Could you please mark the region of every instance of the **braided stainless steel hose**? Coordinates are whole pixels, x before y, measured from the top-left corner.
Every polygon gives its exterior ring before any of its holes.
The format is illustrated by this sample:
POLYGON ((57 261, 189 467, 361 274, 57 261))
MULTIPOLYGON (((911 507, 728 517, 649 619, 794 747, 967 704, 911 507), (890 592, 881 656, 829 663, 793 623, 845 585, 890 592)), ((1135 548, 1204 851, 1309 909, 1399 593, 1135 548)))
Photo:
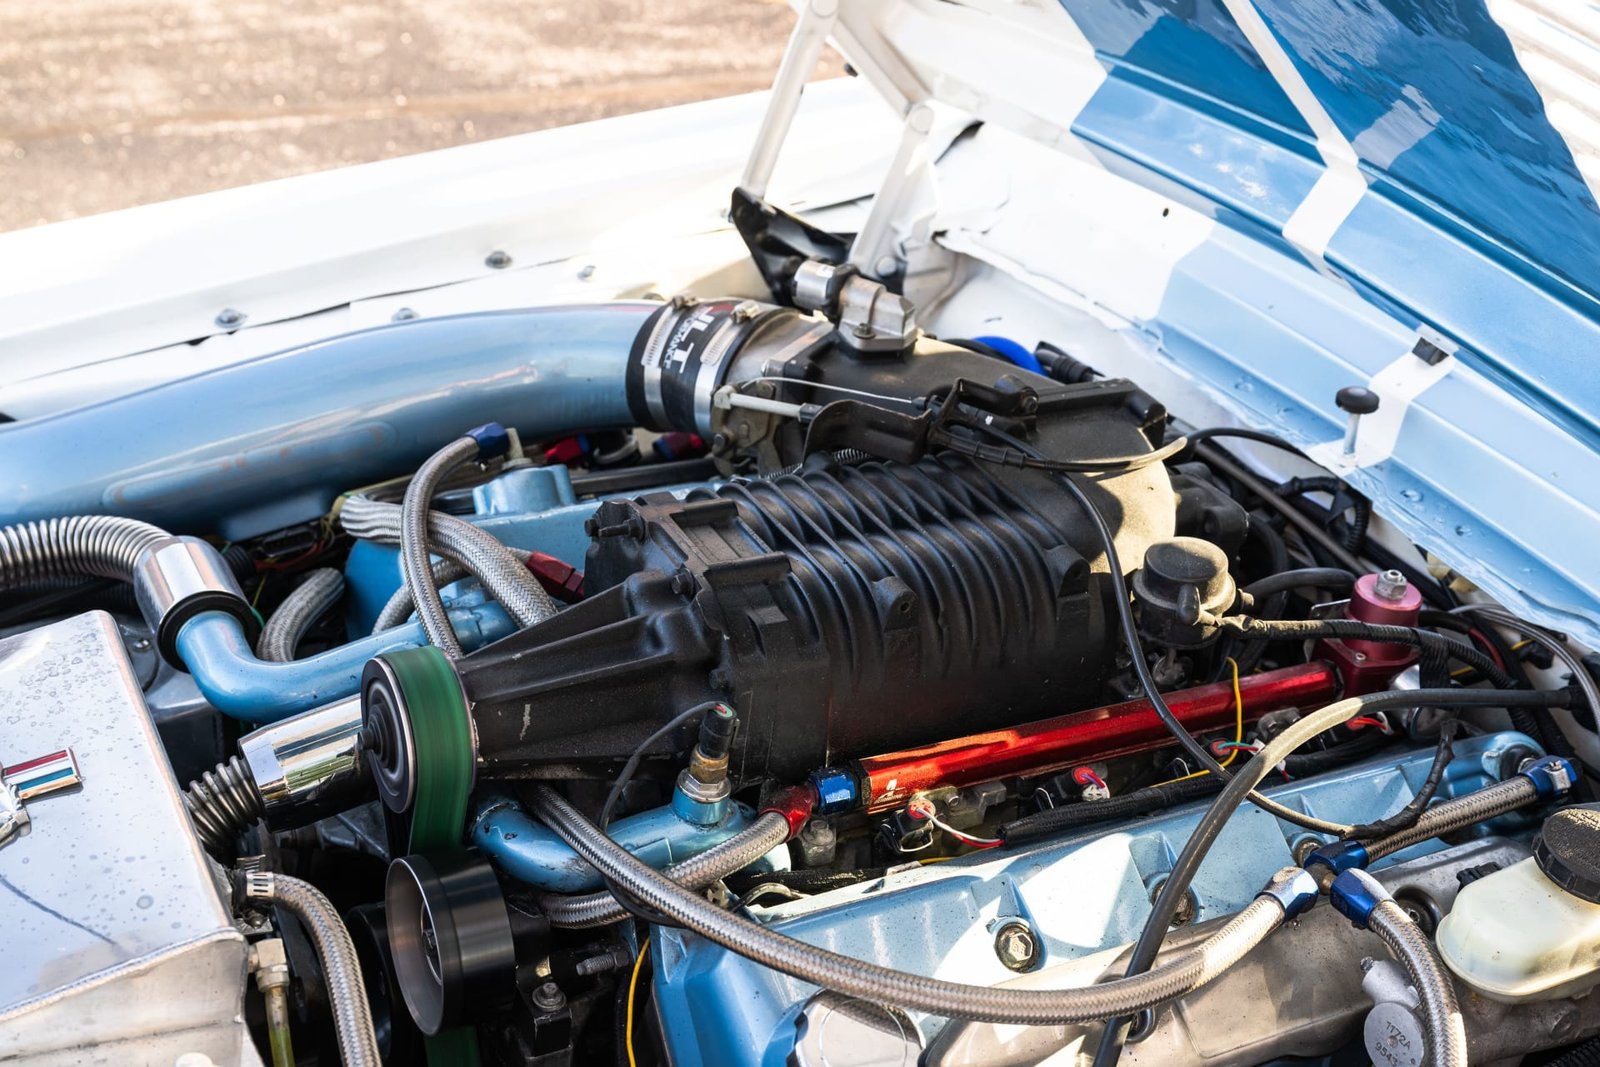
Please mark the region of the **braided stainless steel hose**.
POLYGON ((336 604, 342 596, 345 584, 341 571, 331 568, 320 568, 312 571, 284 600, 266 623, 257 642, 257 652, 262 660, 285 662, 294 661, 296 648, 304 634, 316 620, 336 604))
POLYGON ((1421 842, 1459 830, 1524 806, 1538 800, 1538 788, 1527 777, 1515 776, 1462 797, 1436 805, 1426 810, 1412 827, 1392 835, 1366 844, 1368 864, 1421 842))
MULTIPOLYGON (((436 511, 429 514, 428 527, 431 551, 462 563, 520 626, 526 627, 556 614, 557 606, 517 554, 486 531, 462 519, 436 511)), ((357 538, 392 545, 401 544, 401 507, 355 496, 346 501, 339 513, 341 527, 357 538)), ((408 589, 406 614, 410 611, 411 597, 408 589)))
POLYGON ((1426 1029, 1431 1043, 1429 1063, 1433 1067, 1467 1067, 1468 1057, 1464 1025, 1452 982, 1428 937, 1393 899, 1378 902, 1367 919, 1368 928, 1378 935, 1407 972, 1420 1000, 1426 1029))
POLYGON ((250 872, 244 876, 245 898, 275 904, 294 914, 302 923, 318 951, 332 1008, 341 1061, 347 1067, 382 1067, 378 1043, 354 945, 341 918, 329 899, 307 881, 281 874, 266 872, 250 872))
POLYGON ((1137 1012, 1176 998, 1205 984, 1232 965, 1286 921, 1285 904, 1269 893, 1258 897, 1211 938, 1160 967, 1137 976, 1088 987, 1057 990, 1035 990, 969 985, 901 972, 810 945, 723 910, 653 870, 615 843, 552 789, 540 785, 533 791, 533 805, 539 817, 581 856, 646 906, 662 912, 695 932, 765 966, 844 994, 955 1018, 1033 1025, 1105 1019, 1137 1012))
MULTIPOLYGON (((661 874, 689 890, 699 890, 728 875, 748 867, 785 842, 789 835, 789 824, 782 815, 766 811, 744 830, 702 853, 665 868, 661 874)), ((611 893, 603 891, 579 896, 540 894, 539 903, 553 925, 574 928, 583 928, 607 925, 624 920, 629 914, 611 893)))
POLYGON ((431 642, 443 650, 450 659, 459 659, 464 652, 449 622, 446 610, 432 577, 428 533, 432 498, 439 483, 448 472, 479 454, 480 444, 471 436, 464 436, 444 446, 421 465, 408 485, 401 507, 401 558, 405 583, 411 592, 418 616, 431 642))

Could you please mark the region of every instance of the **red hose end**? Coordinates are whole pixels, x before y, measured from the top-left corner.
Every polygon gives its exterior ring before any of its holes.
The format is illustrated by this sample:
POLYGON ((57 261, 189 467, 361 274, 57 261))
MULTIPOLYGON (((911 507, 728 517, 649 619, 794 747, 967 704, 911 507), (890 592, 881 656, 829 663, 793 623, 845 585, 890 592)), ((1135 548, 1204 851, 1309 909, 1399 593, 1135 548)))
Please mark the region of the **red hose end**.
POLYGON ((776 813, 784 818, 789 828, 788 839, 796 837, 812 816, 818 800, 815 788, 808 783, 784 788, 773 795, 761 810, 761 814, 776 813))

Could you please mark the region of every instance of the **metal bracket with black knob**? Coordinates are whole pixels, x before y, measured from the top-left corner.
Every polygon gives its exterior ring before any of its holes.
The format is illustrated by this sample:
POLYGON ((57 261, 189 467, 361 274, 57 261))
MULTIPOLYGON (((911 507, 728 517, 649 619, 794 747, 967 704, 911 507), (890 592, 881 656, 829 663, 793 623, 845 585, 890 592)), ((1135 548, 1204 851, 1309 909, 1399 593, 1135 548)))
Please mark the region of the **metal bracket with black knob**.
POLYGON ((1346 456, 1354 456, 1356 449, 1360 422, 1363 417, 1377 411, 1380 406, 1380 396, 1376 391, 1364 386, 1347 386, 1339 390, 1336 395, 1336 404, 1339 409, 1347 413, 1348 418, 1341 452, 1346 456))

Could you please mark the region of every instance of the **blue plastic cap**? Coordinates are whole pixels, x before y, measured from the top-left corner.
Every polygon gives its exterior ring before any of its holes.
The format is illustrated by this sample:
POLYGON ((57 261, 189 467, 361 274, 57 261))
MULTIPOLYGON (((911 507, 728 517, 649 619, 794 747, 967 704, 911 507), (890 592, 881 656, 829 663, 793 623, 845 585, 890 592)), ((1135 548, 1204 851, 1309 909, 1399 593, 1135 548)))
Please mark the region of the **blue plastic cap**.
POLYGON ((1284 910, 1286 920, 1296 919, 1314 904, 1320 894, 1318 881, 1310 872, 1302 868, 1287 867, 1277 872, 1262 890, 1259 896, 1269 896, 1277 900, 1284 910))
POLYGON ((974 341, 987 347, 1013 364, 1023 369, 1038 374, 1046 373, 1036 355, 1020 343, 1009 338, 993 335, 973 337, 974 341))
POLYGON ((479 450, 478 459, 482 461, 507 454, 510 449, 510 437, 505 427, 497 422, 492 422, 470 429, 464 436, 470 437, 477 443, 479 450))
POLYGON ((1576 771, 1572 763, 1563 757, 1546 755, 1518 773, 1534 784, 1538 798, 1542 800, 1547 800, 1566 793, 1576 781, 1576 771))
POLYGON ((819 815, 830 815, 853 811, 857 805, 858 791, 855 775, 843 768, 831 767, 812 772, 809 779, 819 797, 815 812, 819 815))
POLYGON ((1350 840, 1341 840, 1324 845, 1312 852, 1306 859, 1303 865, 1306 870, 1316 875, 1315 867, 1325 868, 1336 876, 1349 870, 1363 868, 1369 863, 1368 849, 1361 842, 1350 840))
POLYGON ((1336 910, 1350 920, 1357 928, 1366 929, 1371 914, 1380 902, 1391 899, 1390 893, 1365 870, 1351 869, 1342 873, 1334 880, 1329 892, 1330 900, 1336 910))

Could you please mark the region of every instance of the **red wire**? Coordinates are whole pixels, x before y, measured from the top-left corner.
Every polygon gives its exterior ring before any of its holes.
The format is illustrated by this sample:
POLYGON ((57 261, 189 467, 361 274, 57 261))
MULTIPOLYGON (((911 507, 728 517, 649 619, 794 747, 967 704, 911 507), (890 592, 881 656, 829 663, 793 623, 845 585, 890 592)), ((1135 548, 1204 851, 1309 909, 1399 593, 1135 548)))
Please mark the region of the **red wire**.
POLYGON ((1499 669, 1505 671, 1506 665, 1495 646, 1480 630, 1473 628, 1468 631, 1469 635, 1489 657, 1493 659, 1499 669))

